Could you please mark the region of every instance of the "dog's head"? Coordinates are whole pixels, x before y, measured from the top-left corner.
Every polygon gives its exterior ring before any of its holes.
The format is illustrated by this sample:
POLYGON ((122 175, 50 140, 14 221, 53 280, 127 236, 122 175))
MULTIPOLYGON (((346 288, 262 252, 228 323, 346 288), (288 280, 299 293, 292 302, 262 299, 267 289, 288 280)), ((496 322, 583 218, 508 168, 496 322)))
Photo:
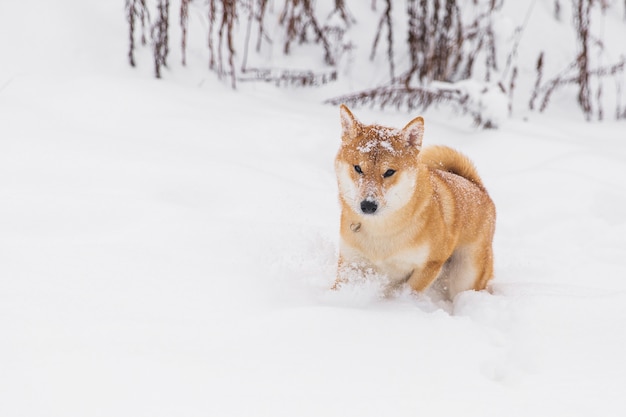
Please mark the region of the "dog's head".
POLYGON ((342 104, 340 108, 342 132, 342 143, 336 158, 335 164, 341 200, 357 214, 383 216, 399 209, 409 202, 414 192, 417 180, 417 157, 421 148, 424 129, 424 121, 422 117, 417 117, 400 130, 377 125, 364 125, 357 120, 346 106, 342 104))

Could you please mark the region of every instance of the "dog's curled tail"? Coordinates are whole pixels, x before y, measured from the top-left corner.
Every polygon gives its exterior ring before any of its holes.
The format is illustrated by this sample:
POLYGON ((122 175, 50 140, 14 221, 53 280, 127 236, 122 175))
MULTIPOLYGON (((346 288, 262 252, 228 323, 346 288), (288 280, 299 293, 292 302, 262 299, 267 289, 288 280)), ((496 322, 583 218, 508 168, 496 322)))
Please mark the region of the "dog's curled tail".
POLYGON ((484 190, 485 188, 479 175, 474 165, 468 157, 457 151, 446 146, 429 146, 424 148, 419 155, 421 162, 425 164, 430 168, 449 172, 462 177, 477 185, 480 189, 484 190))

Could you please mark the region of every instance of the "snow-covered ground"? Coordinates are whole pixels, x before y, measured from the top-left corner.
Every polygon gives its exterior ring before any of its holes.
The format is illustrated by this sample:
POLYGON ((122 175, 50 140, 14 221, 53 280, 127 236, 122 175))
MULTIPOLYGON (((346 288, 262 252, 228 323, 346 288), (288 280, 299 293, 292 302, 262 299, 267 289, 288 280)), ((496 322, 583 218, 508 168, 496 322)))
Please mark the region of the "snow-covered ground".
MULTIPOLYGON (((426 115, 426 143, 459 147, 474 160, 497 206, 496 273, 491 292, 467 292, 448 305, 407 293, 385 300, 376 285, 356 284, 337 292, 328 290, 334 279, 339 208, 332 162, 339 142, 339 112, 298 90, 278 90, 262 85, 245 85, 236 93, 214 80, 212 73, 180 70, 167 81, 153 80, 149 68, 130 69, 125 63, 126 31, 121 2, 60 2, 7 2, 0 6, 0 27, 12 29, 0 42, 0 415, 33 417, 242 416, 621 416, 626 415, 626 136, 624 122, 584 123, 578 117, 529 115, 527 121, 511 119, 495 131, 472 130, 467 119, 436 112, 426 115)), ((354 109, 361 121, 403 126, 414 114, 354 109)))

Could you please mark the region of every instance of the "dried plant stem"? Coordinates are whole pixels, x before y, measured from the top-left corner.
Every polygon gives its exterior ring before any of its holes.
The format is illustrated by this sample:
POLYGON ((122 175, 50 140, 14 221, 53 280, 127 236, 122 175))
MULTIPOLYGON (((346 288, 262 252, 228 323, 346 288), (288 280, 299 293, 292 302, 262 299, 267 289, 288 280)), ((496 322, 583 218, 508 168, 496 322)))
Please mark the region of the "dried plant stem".
POLYGON ((579 93, 578 94, 578 101, 588 121, 590 120, 592 113, 591 94, 589 76, 589 37, 591 0, 575 0, 574 17, 577 35, 581 49, 577 59, 579 93))
POLYGON ((545 53, 541 52, 538 58, 536 66, 536 70, 537 74, 533 92, 530 99, 529 104, 529 109, 534 111, 534 104, 540 92, 540 87, 542 82, 543 70, 543 62, 544 54, 545 53))
POLYGON ((135 47, 134 39, 135 23, 135 17, 136 15, 134 5, 135 0, 126 0, 125 7, 126 8, 127 20, 129 24, 129 50, 128 54, 129 62, 132 67, 135 67, 134 51, 135 47))
POLYGON ((213 36, 216 19, 216 0, 209 0, 207 14, 208 22, 209 24, 207 40, 207 44, 209 52, 209 69, 212 70, 215 68, 215 61, 216 63, 214 48, 214 40, 213 36))
POLYGON ((182 61, 182 65, 186 67, 186 54, 187 42, 188 28, 189 8, 189 4, 192 0, 181 0, 180 17, 180 23, 182 35, 181 41, 182 61))
POLYGON ((139 18, 141 22, 142 31, 141 32, 141 41, 144 46, 146 43, 145 33, 146 21, 149 21, 149 14, 148 9, 144 0, 125 0, 125 7, 126 15, 129 26, 129 50, 128 54, 129 64, 134 68, 136 64, 134 55, 135 47, 135 33, 136 19, 139 18))
POLYGON ((508 96, 509 100, 508 105, 508 110, 509 116, 513 116, 513 99, 515 87, 515 83, 518 75, 518 68, 514 66, 513 70, 509 85, 508 92, 508 96))
POLYGON ((387 40, 388 42, 387 55, 390 71, 390 77, 393 81, 395 77, 394 56, 393 49, 393 28, 391 14, 391 0, 386 0, 386 7, 379 21, 378 28, 373 43, 372 50, 370 56, 370 60, 374 59, 376 52, 377 45, 382 34, 383 27, 387 26, 387 40))
POLYGON ((254 18, 254 0, 250 4, 250 8, 249 13, 244 45, 244 50, 241 68, 241 72, 245 73, 247 65, 249 44, 251 35, 252 25, 254 18))
POLYGON ((312 0, 286 0, 284 8, 278 21, 286 27, 287 35, 284 47, 284 53, 288 56, 293 41, 297 39, 302 43, 306 41, 307 35, 307 28, 311 27, 316 37, 316 42, 322 44, 325 54, 325 63, 334 67, 336 63, 331 43, 326 34, 323 28, 319 23, 313 11, 312 0))
POLYGON ((318 86, 330 83, 337 79, 337 72, 333 71, 326 73, 315 73, 312 71, 299 71, 289 70, 248 68, 246 71, 246 77, 239 77, 238 80, 242 82, 261 81, 275 84, 278 86, 290 86, 301 87, 318 86))
POLYGON ((235 53, 233 43, 233 34, 234 22, 236 15, 236 0, 222 0, 222 18, 219 30, 219 47, 218 51, 219 63, 219 74, 225 74, 222 52, 223 46, 225 41, 227 47, 229 71, 231 75, 231 85, 234 89, 236 86, 236 76, 234 68, 234 62, 233 58, 235 53))
POLYGON ((472 107, 469 95, 461 90, 451 85, 447 87, 440 85, 436 87, 419 86, 413 87, 408 87, 400 85, 389 85, 363 91, 358 93, 346 95, 330 99, 325 102, 330 104, 337 105, 344 103, 352 106, 367 105, 373 106, 378 105, 382 108, 392 106, 399 108, 405 107, 410 110, 419 108, 423 110, 435 104, 442 103, 453 103, 457 105, 460 110, 472 116, 476 125, 486 128, 490 128, 494 127, 491 121, 484 118, 480 110, 472 107))
POLYGON ((357 21, 350 14, 347 9, 345 0, 335 0, 335 7, 333 11, 329 15, 328 19, 332 19, 333 15, 338 14, 346 25, 349 26, 357 21))
POLYGON ((168 43, 169 39, 168 35, 169 17, 169 0, 159 0, 157 7, 157 19, 152 29, 153 48, 155 71, 156 78, 161 78, 161 69, 163 66, 167 66, 167 56, 169 52, 168 43))
POLYGON ((257 39, 257 44, 256 48, 257 52, 260 52, 262 40, 267 37, 265 33, 264 26, 264 19, 268 2, 268 0, 259 0, 259 11, 257 19, 259 24, 259 29, 257 39))

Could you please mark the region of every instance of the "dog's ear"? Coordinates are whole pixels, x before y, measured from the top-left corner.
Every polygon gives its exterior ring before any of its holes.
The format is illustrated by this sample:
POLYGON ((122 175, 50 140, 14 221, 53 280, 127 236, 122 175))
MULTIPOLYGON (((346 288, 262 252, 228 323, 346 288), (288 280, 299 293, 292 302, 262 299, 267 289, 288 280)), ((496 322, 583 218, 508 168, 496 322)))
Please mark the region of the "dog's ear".
POLYGON ((407 124, 402 130, 402 136, 408 146, 414 147, 420 150, 422 146, 422 142, 424 133, 424 119, 421 117, 417 117, 407 124))
POLYGON ((340 114, 342 130, 342 141, 347 141, 353 139, 357 136, 361 126, 360 122, 353 115, 346 105, 342 104, 340 107, 340 114))

